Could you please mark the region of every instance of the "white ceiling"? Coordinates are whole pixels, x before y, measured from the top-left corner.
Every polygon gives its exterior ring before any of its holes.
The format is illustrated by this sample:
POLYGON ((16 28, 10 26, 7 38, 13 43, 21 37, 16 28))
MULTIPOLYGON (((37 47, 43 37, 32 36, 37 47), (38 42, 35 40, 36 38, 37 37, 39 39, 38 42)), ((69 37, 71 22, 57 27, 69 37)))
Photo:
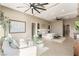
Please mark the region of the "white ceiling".
MULTIPOLYGON (((48 10, 44 11, 40 11, 42 12, 40 14, 35 11, 33 12, 35 12, 34 15, 34 16, 39 17, 46 20, 50 21, 56 18, 57 17, 63 17, 69 19, 67 18, 72 18, 76 16, 77 14, 77 7, 78 9, 77 3, 59 3, 55 6, 52 6, 56 3, 50 3, 44 7, 48 10)), ((19 11, 23 12, 29 8, 29 6, 23 3, 1 3, 1 5, 14 9, 19 11), (21 8, 17 8, 18 6, 23 7, 21 8)), ((31 11, 31 8, 30 10, 25 13, 32 15, 33 15, 31 11)))

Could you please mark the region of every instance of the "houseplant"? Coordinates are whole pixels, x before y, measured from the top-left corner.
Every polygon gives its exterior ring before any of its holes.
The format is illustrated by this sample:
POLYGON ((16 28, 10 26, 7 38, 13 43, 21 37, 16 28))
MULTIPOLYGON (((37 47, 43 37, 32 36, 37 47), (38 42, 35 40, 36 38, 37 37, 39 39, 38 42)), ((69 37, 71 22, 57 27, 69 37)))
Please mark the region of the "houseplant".
POLYGON ((8 29, 6 28, 10 26, 7 25, 9 25, 9 21, 7 17, 4 17, 4 14, 1 10, 0 13, 0 25, 3 29, 4 33, 2 37, 0 39, 1 50, 3 53, 2 47, 4 39, 5 41, 5 37, 6 37, 8 32, 7 31, 8 29))
POLYGON ((79 21, 75 21, 75 28, 77 32, 78 34, 79 32, 79 21))
POLYGON ((41 39, 39 35, 34 35, 33 39, 34 43, 38 44, 42 43, 42 37, 41 39))

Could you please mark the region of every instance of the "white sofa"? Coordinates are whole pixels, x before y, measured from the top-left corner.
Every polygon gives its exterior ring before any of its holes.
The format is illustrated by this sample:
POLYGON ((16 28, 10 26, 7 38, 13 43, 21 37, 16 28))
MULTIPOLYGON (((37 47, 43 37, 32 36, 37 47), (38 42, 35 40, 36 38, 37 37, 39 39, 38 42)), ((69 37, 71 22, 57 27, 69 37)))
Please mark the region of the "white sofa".
POLYGON ((54 37, 55 33, 47 33, 49 34, 44 34, 42 37, 46 40, 52 41, 60 43, 62 43, 65 39, 66 38, 61 36, 59 39, 55 39, 54 37))
POLYGON ((49 33, 47 34, 43 34, 42 36, 44 39, 51 40, 54 38, 55 33, 49 33))
POLYGON ((5 40, 3 43, 2 49, 3 49, 5 57, 6 56, 36 56, 37 54, 37 47, 36 46, 32 46, 21 48, 16 48, 17 44, 16 46, 14 45, 13 44, 14 48, 11 47, 8 40, 5 40))

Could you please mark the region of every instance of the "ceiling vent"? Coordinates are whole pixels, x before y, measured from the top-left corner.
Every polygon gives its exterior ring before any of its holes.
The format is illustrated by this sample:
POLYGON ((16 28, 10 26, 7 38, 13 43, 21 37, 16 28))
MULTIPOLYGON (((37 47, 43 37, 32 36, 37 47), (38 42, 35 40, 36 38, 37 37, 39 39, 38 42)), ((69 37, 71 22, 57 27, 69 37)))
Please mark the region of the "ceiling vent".
POLYGON ((56 20, 62 20, 62 18, 58 17, 56 17, 56 20))

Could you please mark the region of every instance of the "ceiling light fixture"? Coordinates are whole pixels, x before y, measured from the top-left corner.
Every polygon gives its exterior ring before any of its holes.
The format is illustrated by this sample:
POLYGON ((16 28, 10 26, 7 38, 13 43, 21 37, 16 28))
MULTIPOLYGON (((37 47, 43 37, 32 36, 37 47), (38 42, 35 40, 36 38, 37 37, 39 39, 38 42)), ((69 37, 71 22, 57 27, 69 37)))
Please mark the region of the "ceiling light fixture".
MULTIPOLYGON (((23 3, 29 6, 30 7, 23 12, 26 13, 30 8, 32 12, 33 15, 34 11, 35 11, 39 13, 41 12, 38 10, 42 10, 44 11, 47 10, 43 7, 46 7, 44 6, 49 4, 47 3, 28 3, 30 4, 23 3)), ((18 6, 19 7, 20 9, 20 6, 18 6)), ((21 8, 22 8, 23 7, 21 7, 21 8)))
MULTIPOLYGON (((34 14, 34 11, 36 11, 37 13, 41 13, 42 9, 43 11, 46 11, 48 8, 45 8, 46 7, 46 5, 49 5, 49 3, 29 3, 28 5, 27 3, 23 3, 28 6, 28 7, 24 6, 29 9, 28 9, 25 10, 24 13, 25 13, 31 9, 32 14, 34 14), (29 7, 29 8, 28 8, 29 7)), ((55 6, 58 5, 59 3, 56 3, 52 5, 52 4, 50 8, 55 6)), ((23 8, 22 6, 20 7, 20 6, 18 6, 19 8, 23 8)))

